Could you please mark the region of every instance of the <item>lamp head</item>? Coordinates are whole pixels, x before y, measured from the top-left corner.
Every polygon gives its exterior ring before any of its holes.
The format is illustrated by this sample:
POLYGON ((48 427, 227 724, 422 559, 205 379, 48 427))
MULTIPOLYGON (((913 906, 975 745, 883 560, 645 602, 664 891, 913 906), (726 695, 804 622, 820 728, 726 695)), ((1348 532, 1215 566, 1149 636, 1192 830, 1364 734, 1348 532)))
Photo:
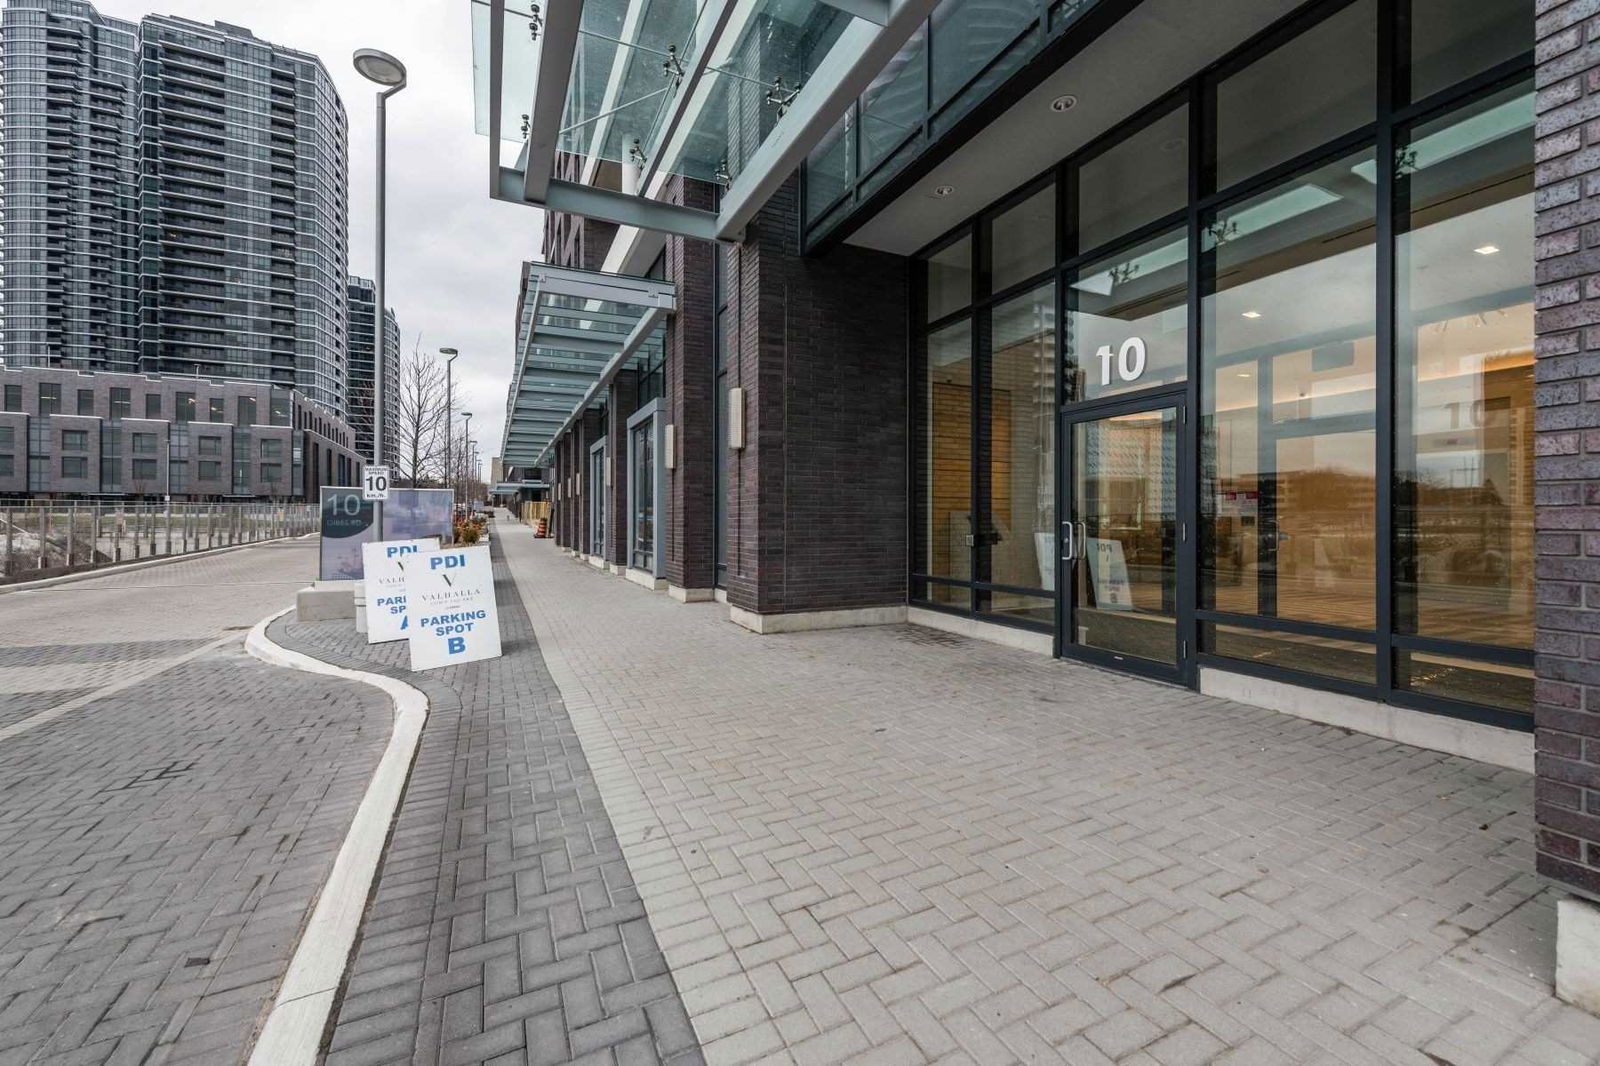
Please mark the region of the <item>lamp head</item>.
POLYGON ((364 48, 356 50, 353 54, 353 63, 356 69, 362 76, 378 85, 393 89, 402 88, 406 83, 406 68, 397 58, 379 50, 364 48))

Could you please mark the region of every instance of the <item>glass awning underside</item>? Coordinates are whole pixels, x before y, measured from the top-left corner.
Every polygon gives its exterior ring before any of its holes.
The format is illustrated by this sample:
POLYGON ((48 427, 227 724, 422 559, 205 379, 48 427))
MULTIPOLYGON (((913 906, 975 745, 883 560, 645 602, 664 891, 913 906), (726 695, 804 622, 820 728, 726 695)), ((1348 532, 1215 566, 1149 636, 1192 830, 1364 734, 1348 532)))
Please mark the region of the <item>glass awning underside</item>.
POLYGON ((515 365, 508 394, 502 457, 506 465, 527 469, 543 467, 550 444, 599 399, 615 374, 659 355, 664 339, 664 318, 675 308, 675 289, 671 283, 644 278, 529 263, 521 293, 515 365))
POLYGON ((929 14, 935 0, 470 0, 473 24, 475 113, 478 131, 491 139, 491 196, 702 239, 737 239, 745 225, 929 14), (659 197, 674 174, 714 183, 726 188, 718 213, 662 203, 659 197), (578 172, 552 173, 558 153, 579 159, 578 172))

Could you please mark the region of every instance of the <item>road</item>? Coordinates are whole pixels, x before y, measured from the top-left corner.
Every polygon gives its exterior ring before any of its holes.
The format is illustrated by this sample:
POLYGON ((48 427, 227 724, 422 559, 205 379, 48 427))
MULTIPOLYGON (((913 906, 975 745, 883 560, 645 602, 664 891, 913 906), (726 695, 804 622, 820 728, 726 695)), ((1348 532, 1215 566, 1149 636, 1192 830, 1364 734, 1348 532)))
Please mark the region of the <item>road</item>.
POLYGON ((248 1049, 259 1017, 269 1003, 389 732, 391 709, 375 689, 262 665, 243 652, 244 630, 286 605, 314 573, 317 544, 312 540, 273 544, 0 596, 0 1062, 239 1062, 248 1049))

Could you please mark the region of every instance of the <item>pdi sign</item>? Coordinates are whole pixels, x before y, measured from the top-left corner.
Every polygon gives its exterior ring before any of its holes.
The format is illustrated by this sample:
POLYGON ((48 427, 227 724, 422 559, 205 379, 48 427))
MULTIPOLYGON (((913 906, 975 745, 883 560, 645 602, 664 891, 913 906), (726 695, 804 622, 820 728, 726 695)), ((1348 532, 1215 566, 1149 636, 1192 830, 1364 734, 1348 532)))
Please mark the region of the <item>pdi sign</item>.
POLYGON ((500 656, 501 641, 489 550, 488 546, 450 548, 411 556, 405 567, 405 593, 410 624, 407 636, 412 670, 416 671, 466 663, 500 656))
POLYGON ((407 566, 423 553, 439 551, 439 538, 431 537, 422 539, 381 541, 364 544, 362 548, 368 644, 406 639, 410 626, 405 587, 405 571, 407 566))

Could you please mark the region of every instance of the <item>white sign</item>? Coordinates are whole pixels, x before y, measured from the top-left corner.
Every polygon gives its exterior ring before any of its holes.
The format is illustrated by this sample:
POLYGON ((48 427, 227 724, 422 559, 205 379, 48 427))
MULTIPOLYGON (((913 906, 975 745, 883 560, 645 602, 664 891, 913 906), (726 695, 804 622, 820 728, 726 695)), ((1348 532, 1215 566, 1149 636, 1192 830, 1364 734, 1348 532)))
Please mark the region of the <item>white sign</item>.
POLYGON ((406 639, 409 631, 409 619, 406 607, 405 572, 408 565, 422 553, 439 551, 438 537, 420 539, 373 542, 362 545, 368 644, 406 639))
POLYGON ((417 671, 493 658, 501 655, 501 641, 495 600, 490 549, 486 546, 448 548, 407 557, 405 568, 405 591, 409 621, 408 637, 411 669, 417 671))
MULTIPOLYGON (((1147 363, 1147 350, 1143 338, 1131 337, 1123 341, 1115 357, 1117 376, 1124 382, 1135 382, 1144 373, 1147 363)), ((1110 386, 1111 382, 1113 353, 1110 345, 1102 345, 1096 353, 1101 363, 1101 386, 1110 386)))
POLYGON ((1122 543, 1118 540, 1103 538, 1088 538, 1087 558, 1094 589, 1097 608, 1109 610, 1130 610, 1134 608, 1126 563, 1122 543))
POLYGON ((363 500, 384 501, 388 499, 390 483, 390 471, 389 467, 369 466, 364 469, 363 500))

